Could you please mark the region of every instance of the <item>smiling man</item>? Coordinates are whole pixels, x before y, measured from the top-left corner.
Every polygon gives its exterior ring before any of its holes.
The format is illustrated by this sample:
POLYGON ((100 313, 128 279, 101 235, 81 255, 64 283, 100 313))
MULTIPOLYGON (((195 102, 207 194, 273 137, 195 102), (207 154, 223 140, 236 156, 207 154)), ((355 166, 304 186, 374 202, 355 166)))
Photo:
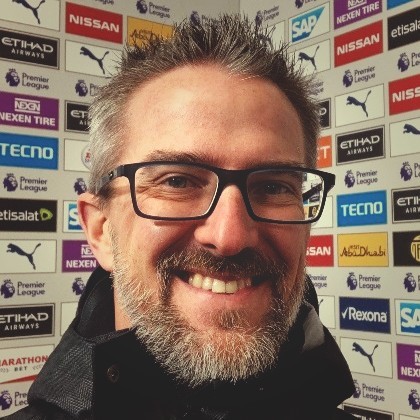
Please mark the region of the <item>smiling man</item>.
POLYGON ((315 170, 318 112, 310 97, 310 84, 289 61, 286 46, 274 51, 264 40, 268 35, 238 16, 227 16, 201 25, 185 23, 177 27, 171 40, 151 39, 144 48, 126 50, 120 71, 100 93, 91 108, 91 139, 92 167, 89 191, 79 196, 79 213, 86 236, 101 267, 92 274, 79 304, 78 314, 29 392, 30 405, 14 419, 32 418, 241 420, 254 419, 327 419, 352 418, 336 407, 353 393, 353 383, 347 366, 334 340, 322 325, 313 306, 307 301, 305 259, 310 223, 320 218, 328 191, 334 184, 334 175, 315 170))

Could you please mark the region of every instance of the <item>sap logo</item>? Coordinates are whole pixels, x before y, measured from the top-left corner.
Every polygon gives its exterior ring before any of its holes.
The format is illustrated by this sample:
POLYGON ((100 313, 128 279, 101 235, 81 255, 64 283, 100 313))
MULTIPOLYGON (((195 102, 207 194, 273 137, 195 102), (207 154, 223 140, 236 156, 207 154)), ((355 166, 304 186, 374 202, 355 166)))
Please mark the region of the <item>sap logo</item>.
POLYGON ((332 255, 332 251, 330 246, 309 246, 307 249, 306 255, 309 256, 330 256, 332 255))
POLYGON ((408 402, 412 409, 415 410, 419 410, 420 408, 420 395, 416 389, 412 389, 408 397, 408 402))
POLYGON ((355 177, 351 169, 346 172, 346 174, 344 179, 346 187, 349 188, 353 187, 355 183, 355 177))
POLYGON ((83 178, 77 178, 75 183, 74 184, 74 191, 79 195, 87 191, 87 187, 85 182, 83 178))
POLYGON ((326 6, 322 6, 314 9, 302 15, 292 19, 292 42, 296 42, 310 37, 320 18, 326 6))
POLYGON ((420 304, 417 302, 400 302, 400 314, 401 332, 416 334, 420 334, 420 304))
POLYGON ((3 185, 5 189, 9 192, 12 192, 16 190, 18 186, 18 183, 16 178, 13 173, 8 173, 4 179, 3 181, 3 185))
POLYGON ((78 296, 82 294, 85 288, 85 285, 83 281, 79 276, 77 279, 76 277, 72 285, 72 291, 78 296))
POLYGON ((14 293, 15 295, 16 290, 14 285, 10 279, 5 279, 2 284, 0 290, 0 294, 6 299, 13 297, 14 293))
POLYGON ((12 405, 13 401, 11 396, 8 390, 5 390, 0 393, 0 406, 2 410, 6 410, 9 409, 12 405))
POLYGON ((9 86, 14 87, 18 86, 20 83, 20 79, 19 75, 16 70, 12 68, 6 73, 5 79, 9 86))
POLYGON ((409 67, 410 65, 410 61, 406 53, 404 52, 402 53, 401 53, 399 58, 397 64, 398 69, 402 72, 406 71, 409 67))
POLYGON ((138 0, 136 4, 136 7, 140 14, 146 14, 148 10, 147 4, 145 0, 138 0))
POLYGON ((360 398, 361 394, 361 389, 360 385, 359 385, 357 380, 354 380, 354 384, 355 390, 352 396, 357 399, 360 398))
POLYGON ((41 112, 41 105, 40 101, 20 98, 15 98, 14 101, 14 108, 15 112, 19 112, 33 114, 40 114, 41 112))
POLYGON ((411 179, 413 174, 413 171, 409 163, 410 162, 404 162, 400 170, 400 174, 401 178, 405 181, 407 181, 411 179))
POLYGON ((64 231, 67 232, 79 232, 83 229, 82 228, 79 222, 78 211, 76 202, 64 202, 64 220, 67 220, 67 225, 64 226, 64 231))
POLYGON ((350 87, 352 84, 354 79, 352 74, 350 70, 346 70, 343 77, 342 82, 343 80, 343 85, 346 87, 350 87))
POLYGON ((416 98, 420 98, 420 86, 416 86, 418 87, 406 89, 398 92, 393 92, 391 97, 393 103, 410 100, 416 98))
POLYGON ((415 291, 416 289, 416 282, 414 277, 412 273, 410 272, 411 273, 406 273, 406 277, 404 279, 403 283, 405 288, 407 292, 411 293, 415 291))
POLYGON ((75 90, 77 94, 81 97, 85 97, 88 93, 88 89, 87 85, 84 80, 78 80, 78 81, 75 86, 75 90))

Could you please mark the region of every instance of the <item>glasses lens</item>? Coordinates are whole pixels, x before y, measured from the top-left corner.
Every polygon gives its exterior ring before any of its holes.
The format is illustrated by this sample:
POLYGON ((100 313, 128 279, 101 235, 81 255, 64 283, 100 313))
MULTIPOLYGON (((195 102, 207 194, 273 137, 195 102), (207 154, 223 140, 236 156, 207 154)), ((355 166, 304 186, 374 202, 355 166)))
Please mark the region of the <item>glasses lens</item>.
POLYGON ((320 214, 324 191, 324 184, 323 180, 320 176, 307 171, 293 170, 261 170, 250 174, 247 181, 247 187, 250 203, 254 213, 261 218, 280 221, 310 221, 314 219, 320 214))
POLYGON ((142 167, 137 170, 135 176, 135 191, 137 204, 140 211, 145 214, 153 217, 184 218, 201 216, 207 212, 214 198, 217 189, 218 181, 217 175, 212 171, 198 167, 182 164, 155 164, 148 166, 142 167))

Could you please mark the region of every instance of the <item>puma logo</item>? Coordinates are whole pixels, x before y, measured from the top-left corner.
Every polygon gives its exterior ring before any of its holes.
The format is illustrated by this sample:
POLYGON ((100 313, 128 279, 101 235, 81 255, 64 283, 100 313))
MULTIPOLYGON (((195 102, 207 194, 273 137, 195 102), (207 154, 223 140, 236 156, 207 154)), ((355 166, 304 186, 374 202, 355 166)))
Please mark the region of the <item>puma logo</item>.
POLYGON ((41 242, 37 244, 32 252, 33 253, 28 253, 23 250, 18 246, 14 244, 10 243, 9 243, 7 247, 8 248, 6 252, 9 252, 18 254, 18 255, 27 257, 34 270, 36 269, 33 258, 33 255, 38 247, 41 246, 41 242))
POLYGON ((352 105, 359 106, 362 108, 366 115, 366 117, 368 117, 368 113, 366 107, 366 102, 371 92, 371 90, 369 90, 364 101, 365 102, 360 102, 359 100, 352 96, 348 96, 347 99, 346 105, 352 105))
POLYGON ((12 0, 12 2, 19 4, 28 9, 31 10, 35 18, 37 19, 39 25, 41 23, 38 15, 38 11, 39 7, 47 0, 41 0, 37 7, 34 7, 29 4, 26 0, 12 0))
POLYGON ((311 62, 313 66, 315 71, 317 70, 317 67, 315 63, 315 56, 319 48, 319 45, 318 45, 313 55, 314 56, 310 56, 304 52, 300 52, 298 56, 298 61, 303 62, 303 60, 311 62))
POLYGON ((405 124, 404 127, 403 133, 411 133, 416 135, 420 135, 420 130, 413 126, 414 125, 409 124, 405 124))
POLYGON ((369 361, 372 367, 374 372, 375 372, 375 367, 373 363, 373 354, 378 347, 377 343, 374 347, 373 350, 369 355, 362 347, 362 346, 355 342, 354 341, 352 350, 358 352, 362 355, 368 358, 369 361))
POLYGON ((103 61, 106 55, 109 54, 109 51, 106 51, 102 57, 103 58, 98 58, 87 48, 83 46, 82 46, 80 50, 80 54, 86 56, 87 56, 91 59, 97 62, 103 73, 105 76, 105 70, 103 65, 103 61))

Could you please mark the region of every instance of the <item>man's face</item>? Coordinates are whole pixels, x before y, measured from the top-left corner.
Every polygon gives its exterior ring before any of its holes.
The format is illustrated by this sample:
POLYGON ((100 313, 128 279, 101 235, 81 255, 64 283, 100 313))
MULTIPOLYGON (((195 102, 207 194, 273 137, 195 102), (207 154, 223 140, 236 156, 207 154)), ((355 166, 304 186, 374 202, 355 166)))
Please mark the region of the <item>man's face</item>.
MULTIPOLYGON (((181 366, 205 353, 225 361, 224 367, 239 364, 249 343, 256 341, 261 354, 271 352, 265 349, 265 336, 276 327, 271 358, 261 369, 273 362, 298 309, 301 300, 306 248, 309 231, 308 225, 279 225, 254 221, 249 216, 240 192, 236 186, 228 185, 224 190, 213 213, 204 220, 175 222, 147 220, 136 215, 132 206, 127 178, 112 181, 116 193, 105 212, 111 227, 114 252, 113 270, 116 293, 116 328, 138 326, 138 334, 142 340, 151 343, 158 341, 152 352, 160 352, 162 347, 175 348, 167 337, 179 338, 187 347, 156 357, 179 377, 190 368, 181 366), (213 292, 193 285, 199 277, 205 277, 210 284, 235 282, 243 287, 231 294, 213 292), (168 327, 156 334, 157 324, 168 327), (221 272, 222 263, 228 268, 221 272)), ((304 165, 304 145, 303 134, 297 114, 282 92, 270 82, 255 78, 229 76, 217 67, 203 66, 177 69, 157 78, 136 91, 129 102, 126 114, 128 133, 120 163, 144 162, 157 159, 182 161, 188 159, 228 169, 243 169, 273 164, 304 165)), ((217 377, 216 368, 209 368, 208 378, 217 377)), ((242 367, 236 378, 248 376, 242 367)), ((252 365, 259 356, 247 364, 253 374, 252 365)), ((192 382, 187 371, 184 380, 192 382)))

